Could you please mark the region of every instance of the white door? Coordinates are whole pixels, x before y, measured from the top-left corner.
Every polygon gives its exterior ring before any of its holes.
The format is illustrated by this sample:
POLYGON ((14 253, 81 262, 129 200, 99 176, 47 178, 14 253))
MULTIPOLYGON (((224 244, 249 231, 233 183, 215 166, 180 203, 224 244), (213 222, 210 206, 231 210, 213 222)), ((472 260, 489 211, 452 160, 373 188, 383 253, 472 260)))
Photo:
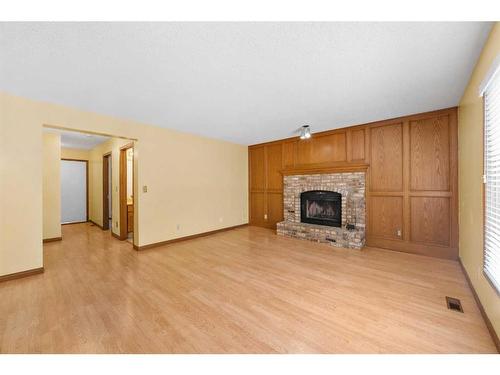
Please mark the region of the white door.
POLYGON ((82 222, 87 220, 87 162, 77 161, 61 160, 61 217, 62 223, 82 222))

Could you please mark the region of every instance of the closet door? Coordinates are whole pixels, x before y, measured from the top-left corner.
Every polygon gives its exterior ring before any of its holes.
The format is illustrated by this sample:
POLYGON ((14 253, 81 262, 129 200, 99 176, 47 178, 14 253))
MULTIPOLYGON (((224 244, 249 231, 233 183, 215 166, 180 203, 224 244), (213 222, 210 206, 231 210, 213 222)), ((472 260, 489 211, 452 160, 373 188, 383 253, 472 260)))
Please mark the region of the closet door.
POLYGON ((61 160, 61 219, 63 224, 68 223, 82 222, 87 221, 87 162, 85 161, 61 160))

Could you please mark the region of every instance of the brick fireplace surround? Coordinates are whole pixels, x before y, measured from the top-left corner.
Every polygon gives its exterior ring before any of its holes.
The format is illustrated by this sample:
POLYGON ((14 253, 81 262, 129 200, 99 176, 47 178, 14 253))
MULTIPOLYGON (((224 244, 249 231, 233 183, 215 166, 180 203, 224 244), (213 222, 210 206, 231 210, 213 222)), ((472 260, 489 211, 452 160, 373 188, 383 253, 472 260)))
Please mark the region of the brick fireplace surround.
POLYGON ((277 223, 277 234, 324 243, 328 243, 333 246, 356 249, 361 249, 365 243, 365 172, 349 172, 345 173, 335 173, 292 175, 284 175, 284 221, 277 223), (300 193, 311 190, 324 190, 337 192, 342 195, 342 227, 335 227, 305 223, 301 223, 300 193), (346 229, 347 224, 355 224, 355 230, 346 229))

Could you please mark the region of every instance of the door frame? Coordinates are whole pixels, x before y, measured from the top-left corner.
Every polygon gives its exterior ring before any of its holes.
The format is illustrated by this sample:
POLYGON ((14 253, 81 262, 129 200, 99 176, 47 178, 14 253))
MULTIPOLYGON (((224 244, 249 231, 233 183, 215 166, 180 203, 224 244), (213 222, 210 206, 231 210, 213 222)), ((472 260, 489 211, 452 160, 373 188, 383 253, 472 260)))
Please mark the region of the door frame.
MULTIPOLYGON (((120 184, 120 229, 119 240, 126 240, 128 236, 127 223, 127 166, 126 151, 131 148, 134 148, 134 143, 132 142, 120 147, 120 170, 119 174, 120 184)), ((134 181, 132 184, 132 194, 134 197, 134 216, 135 214, 135 203, 136 199, 134 189, 134 181)), ((132 163, 134 164, 135 152, 132 159, 132 163)), ((134 237, 136 232, 132 232, 134 237)))
POLYGON ((109 163, 112 163, 112 152, 107 153, 103 154, 103 214, 103 221, 102 230, 110 230, 109 223, 109 218, 110 214, 109 209, 109 199, 112 199, 112 191, 109 190, 109 179, 113 177, 109 175, 109 163))
POLYGON ((69 161, 84 162, 86 165, 86 219, 85 221, 77 222, 65 223, 61 223, 61 225, 66 225, 84 223, 89 221, 89 165, 88 160, 82 159, 65 158, 61 158, 61 161, 69 161))

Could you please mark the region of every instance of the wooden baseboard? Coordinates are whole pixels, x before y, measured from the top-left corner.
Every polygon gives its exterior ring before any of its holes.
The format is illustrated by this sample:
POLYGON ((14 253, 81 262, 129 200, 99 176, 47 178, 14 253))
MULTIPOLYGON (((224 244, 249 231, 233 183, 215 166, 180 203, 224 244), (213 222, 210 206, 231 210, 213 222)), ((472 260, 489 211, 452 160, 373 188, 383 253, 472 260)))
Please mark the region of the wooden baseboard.
POLYGON ((11 280, 17 279, 34 275, 39 274, 44 272, 44 267, 39 267, 41 268, 37 268, 29 270, 14 273, 6 275, 0 276, 0 282, 3 282, 11 280))
POLYGON ((43 239, 43 243, 45 243, 57 241, 61 241, 62 239, 62 237, 53 237, 55 238, 51 238, 43 239))
POLYGON ((145 250, 165 245, 183 241, 189 240, 214 234, 239 228, 244 227, 249 225, 247 224, 243 224, 224 228, 192 235, 187 236, 155 243, 150 244, 141 246, 133 245, 133 248, 138 251, 145 250))
POLYGON ((475 300, 480 310, 482 316, 485 322, 487 327, 496 347, 498 352, 500 353, 500 341, 498 336, 489 318, 486 313, 480 300, 472 284, 468 274, 459 256, 458 260, 467 281, 472 292, 475 300))

